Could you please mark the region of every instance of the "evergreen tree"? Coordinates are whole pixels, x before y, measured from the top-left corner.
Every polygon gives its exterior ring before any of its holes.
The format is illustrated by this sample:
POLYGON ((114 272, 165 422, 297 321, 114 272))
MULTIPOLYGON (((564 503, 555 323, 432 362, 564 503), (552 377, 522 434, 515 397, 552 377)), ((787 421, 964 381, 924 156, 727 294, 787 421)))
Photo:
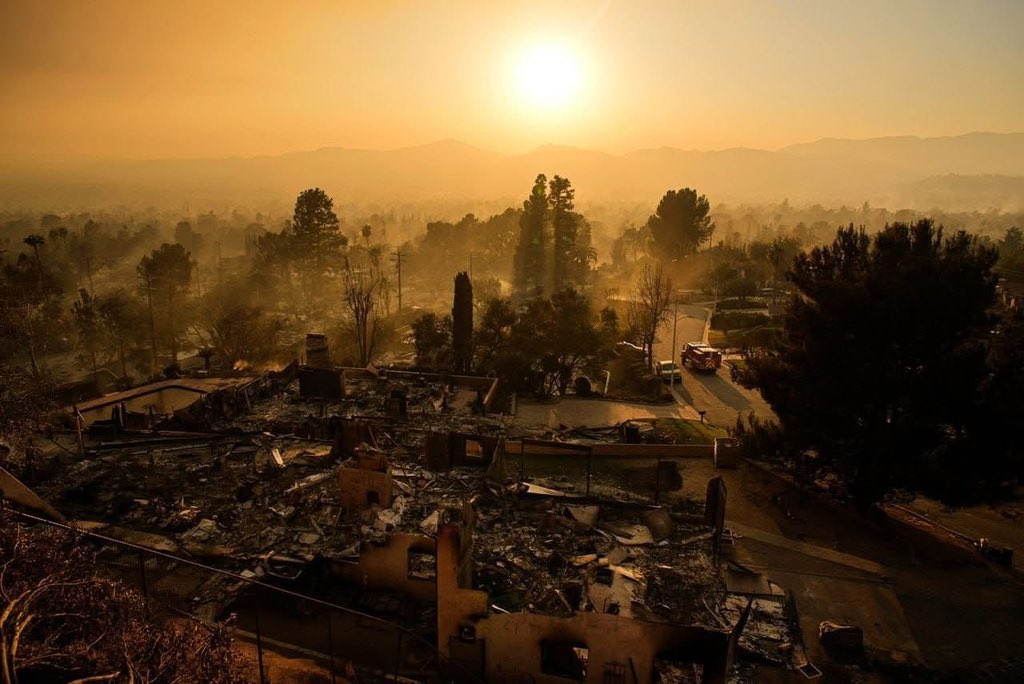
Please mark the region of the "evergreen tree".
POLYGON ((520 228, 519 241, 514 258, 514 282, 516 291, 521 295, 535 295, 538 289, 542 289, 545 282, 547 239, 545 224, 548 200, 546 192, 547 180, 545 175, 539 174, 536 178, 530 197, 524 202, 524 210, 519 220, 520 228))
POLYGON ((839 231, 833 244, 797 256, 789 276, 799 292, 790 304, 783 334, 774 351, 749 359, 752 378, 781 420, 787 440, 801 451, 815 450, 821 462, 845 478, 859 506, 869 506, 893 487, 929 488, 944 471, 943 461, 969 439, 969 407, 987 375, 983 340, 991 325, 988 309, 994 298, 996 252, 962 231, 948 238, 927 219, 912 225, 893 223, 872 238, 851 226, 839 231))
POLYGON ((698 196, 696 191, 690 188, 685 188, 678 191, 669 190, 660 201, 655 214, 650 217, 647 224, 651 234, 653 246, 660 257, 666 260, 676 260, 688 254, 695 252, 700 245, 709 240, 715 227, 710 215, 710 205, 708 199, 703 195, 698 196))
POLYGON ((416 364, 434 369, 447 367, 450 361, 451 355, 452 320, 450 316, 439 317, 436 313, 429 312, 418 317, 411 325, 416 353, 416 364))
POLYGON ((302 191, 296 200, 292 222, 292 233, 296 240, 316 262, 318 269, 322 268, 324 258, 329 252, 346 244, 347 240, 340 233, 339 220, 333 209, 333 200, 320 188, 313 188, 302 191))
POLYGON ((453 347, 455 366, 456 372, 469 372, 472 360, 473 308, 473 297, 472 284, 467 273, 461 271, 455 279, 452 313, 453 347))
POLYGON ((550 207, 554 246, 552 269, 552 291, 556 293, 573 285, 575 270, 573 266, 577 237, 577 216, 574 212, 574 191, 569 180, 557 175, 549 183, 548 203, 550 207))
POLYGON ((302 266, 301 279, 306 300, 310 300, 318 296, 317 279, 324 274, 325 270, 332 262, 336 262, 342 248, 347 245, 347 239, 340 231, 340 222, 333 209, 333 200, 320 188, 312 188, 301 192, 296 201, 291 227, 291 240, 293 244, 291 252, 302 266))
POLYGON ((589 285, 592 273, 592 266, 597 260, 597 253, 592 244, 592 229, 590 224, 582 214, 573 214, 576 224, 576 235, 569 252, 569 260, 568 267, 569 271, 570 287, 577 288, 583 288, 589 285))

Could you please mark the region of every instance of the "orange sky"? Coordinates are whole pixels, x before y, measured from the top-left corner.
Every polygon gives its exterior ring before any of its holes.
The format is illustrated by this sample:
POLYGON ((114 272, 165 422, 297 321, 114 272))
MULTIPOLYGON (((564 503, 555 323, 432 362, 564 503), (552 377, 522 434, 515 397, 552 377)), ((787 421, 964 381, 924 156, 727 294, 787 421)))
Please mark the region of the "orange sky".
POLYGON ((523 151, 547 142, 614 151, 665 145, 703 149, 743 146, 772 148, 825 136, 866 137, 897 134, 948 135, 977 130, 1024 131, 1024 3, 1018 1, 694 2, 679 0, 618 0, 593 2, 415 1, 220 2, 208 0, 3 0, 0 13, 0 155, 80 155, 118 157, 262 155, 327 146, 390 148, 449 138, 504 152, 523 151), (515 71, 531 45, 557 45, 577 56, 582 77, 577 93, 559 108, 529 107, 515 71))

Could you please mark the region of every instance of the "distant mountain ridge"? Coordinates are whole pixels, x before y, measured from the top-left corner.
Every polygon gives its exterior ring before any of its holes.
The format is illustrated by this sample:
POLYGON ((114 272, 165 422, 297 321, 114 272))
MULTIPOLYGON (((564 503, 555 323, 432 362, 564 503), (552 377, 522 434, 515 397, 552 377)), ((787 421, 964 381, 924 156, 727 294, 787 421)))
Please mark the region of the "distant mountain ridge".
POLYGON ((663 147, 616 154, 559 145, 545 145, 522 154, 501 154, 450 139, 390 150, 325 147, 314 150, 247 158, 120 160, 21 163, 0 160, 0 205, 10 208, 46 206, 76 208, 111 204, 175 206, 185 203, 217 206, 290 201, 303 187, 322 186, 340 202, 365 203, 523 199, 537 173, 565 175, 573 181, 579 204, 621 201, 653 203, 669 188, 691 186, 708 195, 712 202, 751 203, 788 199, 795 203, 859 204, 867 200, 878 207, 896 201, 909 208, 961 208, 970 197, 957 189, 968 186, 978 197, 978 209, 1024 210, 1024 133, 970 133, 965 135, 935 138, 904 136, 858 140, 831 138, 769 150, 742 148, 702 151, 663 147))

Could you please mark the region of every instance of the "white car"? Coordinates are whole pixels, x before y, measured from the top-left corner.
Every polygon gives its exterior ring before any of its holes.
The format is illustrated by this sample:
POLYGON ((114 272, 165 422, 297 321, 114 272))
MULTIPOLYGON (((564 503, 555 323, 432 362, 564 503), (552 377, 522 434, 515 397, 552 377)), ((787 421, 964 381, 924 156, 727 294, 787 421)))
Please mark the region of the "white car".
POLYGON ((615 346, 621 348, 628 348, 641 353, 645 351, 643 347, 627 341, 621 341, 617 342, 615 346))
POLYGON ((671 384, 681 381, 681 371, 679 365, 673 361, 669 360, 661 361, 655 363, 655 372, 662 380, 671 384))

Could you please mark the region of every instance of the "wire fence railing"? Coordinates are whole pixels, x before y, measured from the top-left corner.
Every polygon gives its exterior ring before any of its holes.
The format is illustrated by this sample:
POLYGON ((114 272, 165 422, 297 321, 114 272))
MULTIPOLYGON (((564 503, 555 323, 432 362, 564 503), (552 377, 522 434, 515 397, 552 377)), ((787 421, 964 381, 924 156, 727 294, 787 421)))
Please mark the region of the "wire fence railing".
POLYGON ((418 680, 433 680, 439 677, 465 682, 483 682, 481 674, 445 657, 432 642, 421 618, 433 616, 436 606, 423 604, 417 630, 397 618, 411 615, 409 600, 400 597, 366 593, 357 587, 348 587, 347 597, 353 602, 382 609, 395 608, 395 620, 348 605, 344 605, 244 574, 206 564, 199 561, 9 508, 10 512, 25 522, 58 527, 103 547, 98 558, 113 575, 140 591, 148 617, 156 622, 189 618, 211 628, 231 614, 235 636, 256 646, 254 681, 267 683, 267 649, 318 661, 328 672, 332 683, 346 676, 346 671, 354 667, 363 681, 377 679, 395 682, 403 677, 418 680))
POLYGON ((648 457, 595 455, 587 445, 524 439, 511 444, 506 460, 508 473, 517 475, 520 481, 534 483, 571 494, 586 497, 613 499, 625 496, 634 501, 659 506, 667 501, 667 495, 682 488, 682 464, 685 459, 672 457, 648 457))

